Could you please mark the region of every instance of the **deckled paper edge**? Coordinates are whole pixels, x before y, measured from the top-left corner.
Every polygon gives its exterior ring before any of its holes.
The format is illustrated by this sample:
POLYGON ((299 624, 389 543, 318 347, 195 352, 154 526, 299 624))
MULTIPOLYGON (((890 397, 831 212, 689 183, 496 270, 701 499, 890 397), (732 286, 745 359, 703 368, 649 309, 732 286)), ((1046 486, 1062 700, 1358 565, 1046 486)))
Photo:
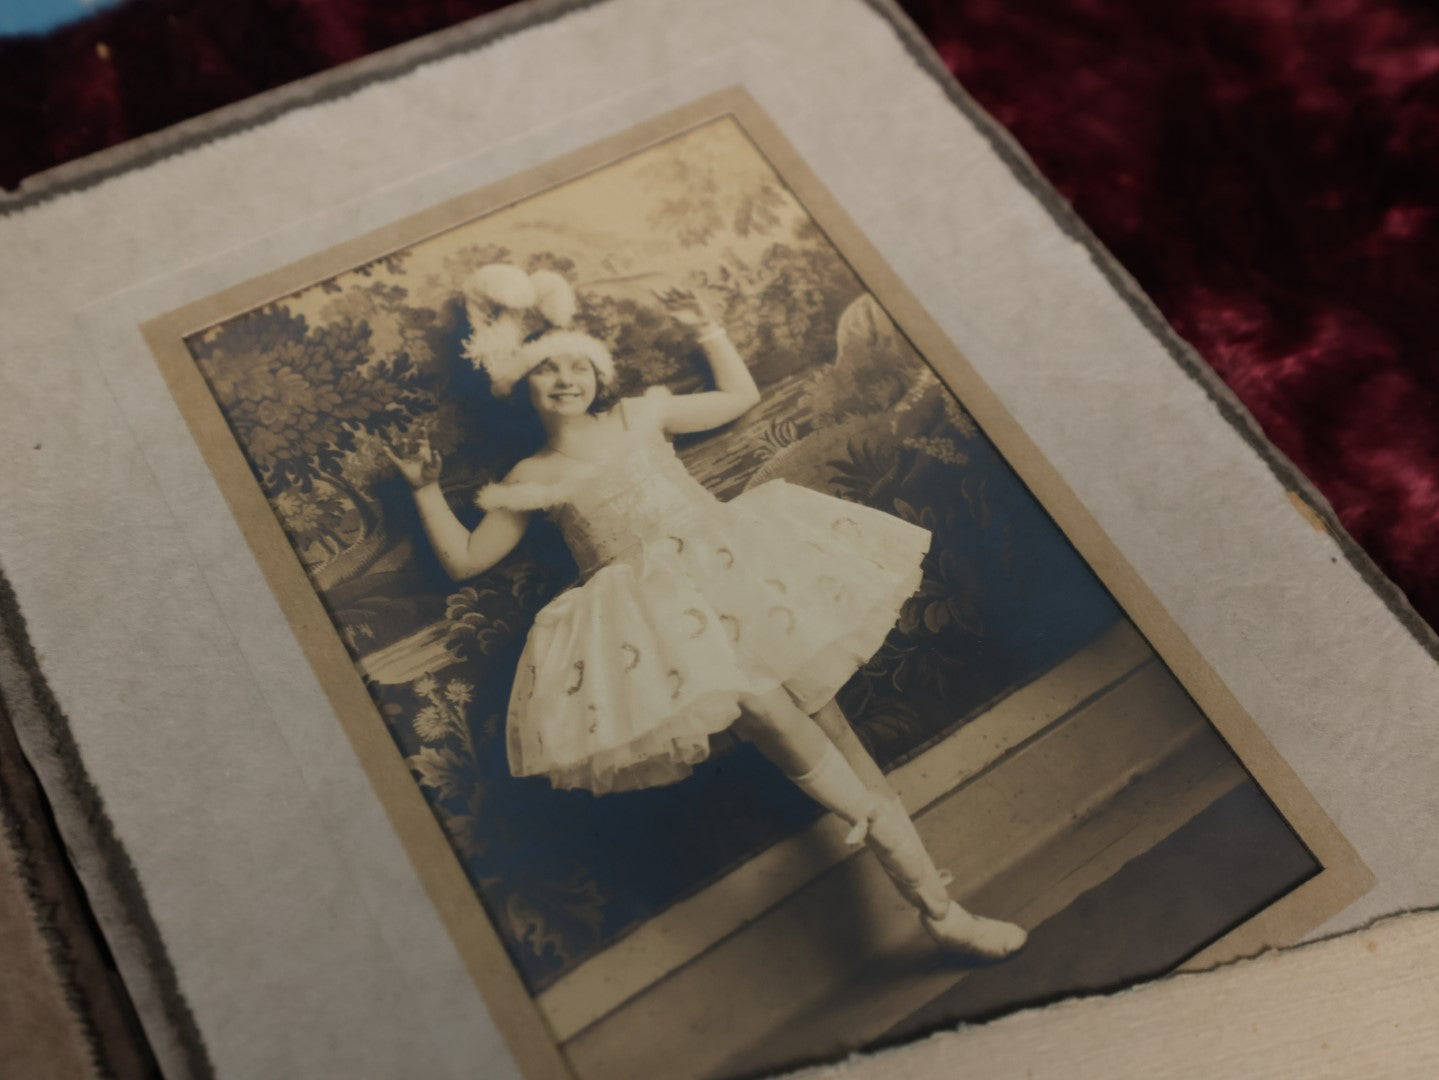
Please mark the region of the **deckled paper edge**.
POLYGON ((1242 1032, 1240 1022, 1190 1024, 1175 1018, 1191 1015, 1181 1007, 1199 998, 1222 1013, 1258 1006, 1281 981, 1287 987, 1303 968, 1327 963, 1349 980, 1341 987, 1317 984, 1314 992, 1292 1001, 1300 1014, 1246 1012, 1253 1020, 1244 1038, 1265 1048, 1261 1053, 1225 1045, 1229 1057, 1243 1056, 1245 1066, 1222 1074, 1272 1080, 1299 1075, 1308 1067, 1325 1075, 1348 1076, 1383 1065, 1386 1076, 1432 1077, 1439 1068, 1439 1044, 1432 1021, 1439 994, 1432 972, 1439 955, 1439 908, 1420 908, 1383 916, 1355 929, 1235 960, 1201 972, 1176 972, 1112 992, 1071 998, 1021 1010, 982 1024, 965 1025, 905 1044, 783 1074, 786 1080, 941 1080, 956 1075, 956 1062, 964 1061, 964 1072, 994 1080, 1039 1080, 1052 1076, 1072 1080, 1106 1080, 1117 1075, 1163 1076, 1172 1080, 1220 1075, 1210 1047, 1194 1047, 1194 1039, 1213 1039, 1213 1031, 1242 1032), (1074 1028, 1104 1033, 1104 1047, 1067 1045, 1070 1051, 1056 1059, 1055 1042, 1074 1028), (1116 1037, 1109 1023, 1123 1009, 1123 1028, 1153 1031, 1148 1043, 1116 1037), (1429 1006, 1412 992, 1415 982, 1428 985, 1429 1006), (1384 1017, 1383 1025, 1355 1022, 1361 1010, 1366 1018, 1384 1017))
POLYGON ((378 83, 398 79, 424 65, 451 56, 482 49, 506 37, 606 2, 602 0, 524 0, 518 3, 306 77, 26 178, 15 192, 0 191, 0 217, 20 212, 65 195, 81 192, 113 178, 261 126, 286 113, 339 99, 378 83))

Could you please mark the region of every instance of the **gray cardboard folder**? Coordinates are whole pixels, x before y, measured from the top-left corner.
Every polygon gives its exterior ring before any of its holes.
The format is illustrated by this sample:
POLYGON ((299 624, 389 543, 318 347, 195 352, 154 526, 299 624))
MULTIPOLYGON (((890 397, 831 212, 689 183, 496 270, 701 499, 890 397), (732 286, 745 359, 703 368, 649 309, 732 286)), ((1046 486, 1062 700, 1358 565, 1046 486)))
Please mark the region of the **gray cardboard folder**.
MULTIPOLYGON (((0 688, 163 1071, 174 1076, 740 1077, 814 1067, 819 1075, 1281 1075, 1385 1056, 1386 1072, 1433 1072, 1433 917, 1439 883, 1435 638, 994 122, 979 110, 887 2, 613 0, 523 5, 53 174, 0 206, 3 294, 0 559, 7 584, 0 688), (607 660, 566 672, 563 691, 613 705, 602 671, 651 679, 643 693, 684 697, 683 664, 643 667, 649 653, 735 657, 746 682, 714 691, 734 704, 781 649, 746 650, 759 620, 777 643, 821 607, 849 628, 866 575, 823 572, 844 534, 930 535, 884 640, 853 647, 834 706, 791 691, 866 790, 897 798, 958 903, 1025 927, 1026 949, 997 963, 940 949, 844 815, 813 803, 722 718, 666 785, 603 794, 562 790, 517 768, 515 703, 538 690, 521 646, 617 580, 618 554, 586 566, 573 526, 581 488, 542 504, 509 560, 470 580, 448 581, 384 448, 432 439, 448 509, 466 532, 482 519, 473 494, 534 448, 479 374, 496 346, 473 274, 496 263, 561 279, 577 298, 573 324, 612 353, 626 424, 724 379, 713 341, 655 295, 679 287, 700 296, 760 391, 760 403, 731 424, 674 440, 682 470, 752 523, 747 549, 676 527, 671 560, 701 592, 607 660), (810 567, 784 546, 828 512, 810 567), (768 568, 783 565, 811 590, 802 604, 768 568), (749 574, 727 594, 710 579, 734 565, 749 574)), ((653 582, 617 592, 660 611, 653 582)))

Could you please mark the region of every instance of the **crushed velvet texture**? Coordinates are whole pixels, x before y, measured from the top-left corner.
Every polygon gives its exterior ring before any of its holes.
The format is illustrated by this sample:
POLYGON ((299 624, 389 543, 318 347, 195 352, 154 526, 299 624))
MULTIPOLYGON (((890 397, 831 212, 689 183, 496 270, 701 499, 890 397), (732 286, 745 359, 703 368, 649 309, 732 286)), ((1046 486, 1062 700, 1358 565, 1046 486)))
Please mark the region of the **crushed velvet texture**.
POLYGON ((1178 330, 1219 373, 1275 443, 1325 494, 1344 525, 1433 625, 1439 625, 1439 21, 1433 5, 1376 0, 1073 0, 1036 4, 909 0, 906 6, 962 83, 1007 127, 1178 330))
MULTIPOLYGON (((1276 443, 1331 501, 1343 523, 1432 624, 1439 624, 1439 200, 1439 11, 1419 0, 1071 0, 1015 4, 992 0, 904 0, 904 5, 964 85, 1008 128, 1179 331, 1221 375, 1276 443)), ((0 42, 0 183, 11 186, 30 173, 505 4, 479 0, 132 0, 47 38, 0 42)))

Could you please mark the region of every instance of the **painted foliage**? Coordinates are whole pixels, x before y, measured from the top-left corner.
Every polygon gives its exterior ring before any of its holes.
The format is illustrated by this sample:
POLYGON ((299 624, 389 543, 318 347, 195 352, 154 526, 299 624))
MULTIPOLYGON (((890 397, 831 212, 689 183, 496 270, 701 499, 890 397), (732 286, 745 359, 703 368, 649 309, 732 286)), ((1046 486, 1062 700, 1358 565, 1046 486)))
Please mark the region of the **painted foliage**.
POLYGON ((723 499, 775 476, 865 504, 930 528, 935 538, 922 583, 884 646, 839 695, 855 729, 885 769, 899 764, 1085 645, 1120 615, 1076 553, 732 121, 720 121, 221 324, 191 338, 190 348, 370 689, 391 733, 532 990, 541 988, 657 913, 815 818, 819 810, 750 748, 723 734, 692 778, 671 787, 599 798, 509 776, 502 723, 518 656, 535 613, 574 579, 575 567, 553 527, 538 522, 515 554, 486 574, 457 586, 441 573, 423 538, 407 489, 386 467, 380 441, 425 429, 446 460, 442 483, 461 520, 477 522, 472 495, 526 452, 514 412, 494 400, 460 350, 468 329, 458 284, 477 267, 496 260, 557 270, 578 286, 581 326, 613 347, 625 394, 663 382, 679 393, 703 387, 705 367, 693 338, 650 300, 650 289, 678 283, 701 293, 750 364, 764 395, 761 405, 725 430, 683 440, 679 451, 692 473, 723 499))

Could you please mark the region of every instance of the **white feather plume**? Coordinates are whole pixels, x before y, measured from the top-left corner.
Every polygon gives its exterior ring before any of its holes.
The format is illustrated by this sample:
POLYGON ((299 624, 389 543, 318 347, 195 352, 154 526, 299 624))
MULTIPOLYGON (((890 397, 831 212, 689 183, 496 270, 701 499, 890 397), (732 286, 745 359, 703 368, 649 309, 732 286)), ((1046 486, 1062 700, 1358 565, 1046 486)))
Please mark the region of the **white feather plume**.
POLYGON ((575 316, 578 304, 574 290, 566 279, 558 273, 550 270, 539 270, 529 276, 537 295, 536 307, 550 324, 558 328, 567 327, 575 316))
POLYGON ((518 320, 507 314, 492 319, 477 309, 475 303, 467 303, 471 331, 463 346, 464 353, 476 366, 489 370, 497 362, 503 365, 507 359, 517 355, 522 337, 518 320))
POLYGON ((463 288, 467 298, 485 300, 502 307, 514 309, 533 307, 538 299, 536 287, 530 276, 518 267, 507 264, 489 264, 479 268, 466 281, 463 288))
POLYGON ((532 368, 549 357, 566 354, 589 358, 602 382, 614 378, 614 361, 603 341, 567 327, 577 314, 578 302, 573 288, 562 275, 546 269, 527 274, 515 265, 490 263, 471 274, 462 287, 471 332, 463 344, 463 354, 488 375, 493 393, 505 397, 532 368), (538 318, 550 328, 533 340, 525 341, 526 324, 538 318))

